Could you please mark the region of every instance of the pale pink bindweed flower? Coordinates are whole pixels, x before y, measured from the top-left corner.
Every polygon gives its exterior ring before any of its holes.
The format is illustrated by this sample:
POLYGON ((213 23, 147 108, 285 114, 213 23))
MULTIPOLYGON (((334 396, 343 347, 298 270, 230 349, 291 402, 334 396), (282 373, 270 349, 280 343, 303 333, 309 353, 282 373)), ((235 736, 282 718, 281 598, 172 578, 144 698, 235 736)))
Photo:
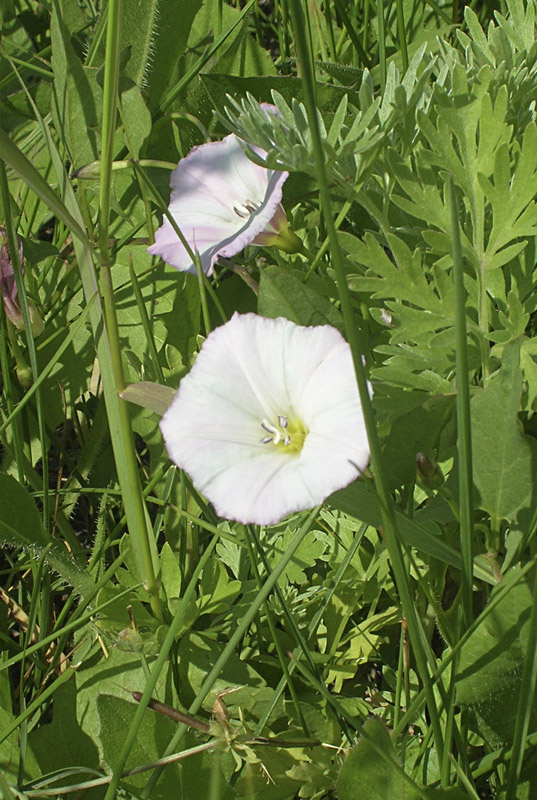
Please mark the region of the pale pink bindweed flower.
MULTIPOLYGON (((296 252, 300 247, 300 241, 290 229, 281 202, 283 185, 288 176, 287 172, 267 169, 254 163, 246 156, 237 137, 232 134, 220 141, 207 143, 193 148, 172 173, 170 178, 171 196, 169 210, 193 252, 199 252, 202 270, 208 275, 212 273, 214 264, 219 256, 230 258, 240 252, 248 245, 274 245, 289 252, 296 252)), ((196 273, 195 264, 167 217, 155 235, 155 243, 148 248, 149 253, 160 256, 164 261, 179 270, 196 273)), ((266 153, 258 148, 251 148, 262 158, 266 153)))
POLYGON ((245 523, 268 525, 278 522, 290 513, 313 507, 354 480, 369 463, 369 449, 349 346, 337 330, 329 326, 301 327, 284 318, 268 319, 252 314, 235 314, 229 322, 213 331, 206 340, 189 374, 183 379, 173 401, 161 420, 161 430, 171 459, 189 474, 195 486, 213 505, 219 516, 245 523))

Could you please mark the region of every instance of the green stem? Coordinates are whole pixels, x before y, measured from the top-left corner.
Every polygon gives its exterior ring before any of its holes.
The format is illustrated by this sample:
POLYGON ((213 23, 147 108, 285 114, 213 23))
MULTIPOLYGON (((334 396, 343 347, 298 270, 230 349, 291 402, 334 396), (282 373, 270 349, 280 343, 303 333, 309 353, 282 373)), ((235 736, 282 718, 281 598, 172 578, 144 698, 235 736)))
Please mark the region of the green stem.
POLYGON ((408 66, 408 54, 406 38, 406 33, 404 15, 403 0, 396 0, 397 30, 398 39, 402 60, 402 67, 403 73, 406 73, 408 66))
MULTIPOLYGON (((15 407, 14 398, 14 391, 11 379, 10 361, 8 357, 7 338, 8 326, 9 322, 5 315, 3 302, 0 302, 0 368, 3 379, 3 392, 5 399, 8 419, 14 416, 15 407)), ((17 475, 20 483, 24 483, 25 479, 25 473, 23 465, 24 461, 22 445, 23 438, 21 428, 21 424, 19 419, 15 419, 13 424, 11 425, 12 445, 17 467, 17 475)), ((4 418, 4 412, 2 409, 2 415, 4 418)), ((0 436, 2 431, 0 425, 0 436)))
MULTIPOLYGON (((532 608, 522 678, 519 692, 512 752, 507 781, 505 800, 516 800, 527 736, 533 708, 533 701, 537 679, 537 605, 534 601, 532 608)), ((533 593, 533 597, 537 598, 537 570, 535 570, 533 593)))
POLYGON ((386 62, 386 46, 385 37, 386 33, 385 29, 384 8, 383 0, 377 0, 377 12, 378 34, 378 40, 379 54, 378 52, 380 71, 380 82, 381 92, 384 92, 386 84, 387 69, 386 62))
POLYGON ((428 661, 433 659, 415 608, 395 521, 393 507, 382 465, 380 450, 369 392, 365 368, 356 330, 352 304, 346 280, 343 260, 332 213, 329 188, 324 167, 324 157, 314 90, 315 79, 312 62, 304 32, 304 15, 300 0, 290 0, 290 5, 298 57, 301 64, 306 107, 318 177, 322 211, 331 246, 332 264, 335 274, 347 339, 350 345, 371 453, 371 463, 382 513, 384 534, 404 614, 407 620, 414 654, 426 694, 436 747, 439 759, 443 751, 443 738, 434 691, 429 672, 428 661))
POLYGON ((457 214, 456 198, 453 180, 451 177, 448 184, 451 219, 451 231, 453 267, 456 357, 457 393, 456 401, 457 419, 457 443, 459 462, 459 485, 460 535, 462 566, 462 592, 463 628, 467 628, 472 620, 473 559, 472 554, 473 522, 472 516, 473 504, 472 452, 471 439, 469 371, 467 353, 466 305, 466 296, 463 280, 463 269, 459 222, 457 214))
MULTIPOLYGON (((30 312, 23 277, 23 266, 20 260, 17 234, 14 228, 11 212, 11 196, 9 191, 5 161, 0 160, 0 195, 5 217, 5 228, 11 263, 12 263, 17 291, 17 299, 21 310, 33 382, 38 381, 38 370, 36 350, 32 330, 30 312)), ((45 526, 48 526, 50 514, 50 504, 48 488, 49 483, 48 464, 48 443, 45 431, 44 412, 41 391, 37 389, 36 396, 36 409, 40 442, 42 455, 43 507, 43 519, 45 526)), ((17 347, 15 343, 14 356, 20 358, 21 354, 17 352, 17 347)), ((20 375, 24 375, 25 365, 21 369, 20 375)))
MULTIPOLYGON (((108 11, 103 99, 103 116, 99 208, 99 242, 101 262, 100 287, 103 302, 106 333, 108 341, 114 389, 118 395, 125 387, 125 382, 121 357, 121 349, 115 304, 108 244, 112 169, 114 138, 117 108, 117 91, 119 75, 119 54, 121 7, 121 0, 109 0, 108 11)), ((127 403, 119 399, 116 425, 111 427, 111 437, 115 455, 120 448, 126 471, 118 470, 118 476, 125 505, 126 517, 139 572, 144 585, 150 596, 150 603, 156 618, 162 619, 162 607, 158 592, 158 582, 155 571, 155 556, 149 520, 142 493, 128 408, 127 403)))
MULTIPOLYGON (((288 667, 288 661, 283 649, 270 606, 265 601, 264 608, 272 639, 274 643, 282 671, 286 681, 293 702, 295 707, 295 714, 306 737, 310 735, 304 715, 301 708, 298 695, 288 667)), ((258 589, 262 589, 262 579, 257 564, 257 558, 252 545, 249 526, 244 526, 246 545, 249 553, 251 567, 257 584, 258 589)))

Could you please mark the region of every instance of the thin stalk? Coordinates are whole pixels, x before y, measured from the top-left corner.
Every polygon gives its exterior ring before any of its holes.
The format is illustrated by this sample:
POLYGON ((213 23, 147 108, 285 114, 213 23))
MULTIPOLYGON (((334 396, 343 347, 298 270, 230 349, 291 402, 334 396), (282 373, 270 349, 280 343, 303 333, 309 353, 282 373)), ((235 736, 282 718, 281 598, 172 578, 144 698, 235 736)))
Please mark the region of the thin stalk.
POLYGON ((324 158, 314 90, 315 81, 311 56, 304 33, 303 9, 300 0, 290 0, 290 5, 298 58, 302 66, 302 78, 307 113, 318 177, 322 211, 327 232, 330 239, 332 260, 346 333, 351 350, 371 453, 371 463, 382 514, 383 530, 397 587, 401 600, 404 615, 407 619, 413 650, 419 673, 425 689, 437 753, 440 757, 443 751, 443 738, 433 685, 430 678, 428 660, 433 658, 415 608, 395 521, 392 500, 388 490, 380 452, 380 446, 377 434, 365 368, 356 330, 352 304, 346 280, 344 265, 333 218, 329 188, 324 167, 324 158))
MULTIPOLYGON (((329 249, 330 241, 328 237, 327 237, 313 258, 312 262, 304 276, 303 283, 307 282, 317 267, 325 253, 329 249)), ((352 201, 346 201, 343 205, 335 221, 335 227, 337 231, 344 220, 345 220, 352 205, 352 201)))
MULTIPOLYGON (((108 10, 103 98, 102 144, 99 204, 99 242, 101 262, 100 287, 103 300, 105 323, 115 392, 119 394, 125 387, 121 354, 121 348, 114 297, 108 241, 111 189, 111 181, 115 127, 117 110, 117 91, 119 76, 119 54, 121 7, 121 0, 109 0, 108 10)), ((140 576, 149 594, 152 610, 158 619, 163 619, 162 604, 157 592, 159 588, 155 570, 155 557, 152 545, 151 529, 141 487, 128 407, 125 401, 119 400, 117 407, 118 414, 117 427, 110 429, 114 453, 121 448, 125 472, 118 470, 129 530, 140 576)))
MULTIPOLYGON (((303 654, 315 679, 322 684, 323 679, 319 669, 312 656, 306 641, 301 632, 299 627, 290 611, 280 587, 276 584, 274 588, 275 594, 279 601, 289 625, 300 652, 303 654)), ((353 744, 353 739, 343 713, 338 704, 335 700, 331 706, 337 721, 341 729, 346 736, 350 744, 353 744)), ((271 568, 255 530, 252 525, 250 532, 254 540, 259 557, 268 575, 271 568)), ((291 675, 291 667, 288 667, 286 674, 291 675)))
POLYGON ((315 20, 317 32, 317 42, 320 53, 319 53, 321 61, 327 62, 329 58, 328 52, 324 40, 324 32, 321 23, 321 11, 317 4, 316 0, 312 0, 310 7, 311 13, 315 20))
MULTIPOLYGON (((280 0, 276 3, 277 8, 276 12, 277 16, 276 21, 278 36, 279 47, 282 61, 282 69, 285 63, 290 59, 289 38, 289 29, 287 4, 286 0, 280 0)), ((286 64, 284 74, 287 74, 289 70, 286 64)))
MULTIPOLYGON (((0 194, 4 211, 6 236, 17 289, 17 298, 22 314, 33 383, 38 380, 38 370, 36 350, 32 330, 29 307, 23 278, 22 265, 20 261, 17 235, 14 229, 11 211, 11 197, 8 186, 6 166, 4 161, 0 159, 0 194)), ((45 527, 48 527, 50 512, 48 469, 48 444, 46 436, 43 404, 40 389, 36 393, 36 408, 39 434, 42 456, 41 463, 42 467, 43 503, 43 519, 45 527)))
MULTIPOLYGON (((520 775, 532 711, 537 679, 537 603, 534 602, 532 607, 526 652, 521 683, 519 692, 512 752, 507 779, 505 800, 516 800, 520 775)), ((537 599, 537 569, 535 569, 533 593, 533 597, 537 599)))
MULTIPOLYGON (((453 735, 455 708, 456 675, 458 662, 457 656, 453 661, 450 678, 448 693, 447 692, 448 701, 445 707, 446 719, 444 728, 445 736, 445 746, 442 754, 441 767, 441 780, 443 785, 449 785, 449 781, 451 762, 451 743, 453 735)), ((460 756, 464 757, 463 752, 460 756)))
MULTIPOLYGON (((34 781, 25 787, 25 797, 51 797, 56 798, 60 795, 76 792, 79 796, 91 789, 106 785, 111 782, 112 776, 103 776, 71 786, 62 785, 61 788, 47 789, 38 788, 34 790, 28 787, 36 786, 40 787, 64 778, 64 775, 56 776, 46 781, 34 781)), ((158 765, 167 766, 187 758, 213 749, 219 745, 219 740, 213 739, 208 742, 171 755, 167 757, 158 759, 149 763, 138 766, 123 773, 122 777, 129 777, 153 769, 158 765)), ((83 770, 79 768, 75 768, 79 772, 83 770)))
MULTIPOLYGON (((328 589, 321 605, 308 626, 307 633, 307 639, 315 638, 318 627, 335 592, 361 543, 366 530, 368 526, 363 524, 350 546, 346 555, 338 568, 334 577, 332 586, 328 589)), ((282 676, 270 702, 268 703, 255 728, 254 733, 256 735, 262 731, 277 705, 286 685, 285 678, 282 676)), ((293 653, 293 659, 290 664, 289 669, 291 675, 295 668, 295 663, 304 651, 304 645, 300 645, 297 653, 293 653)))
POLYGON ((404 16, 403 0, 396 0, 397 31, 399 45, 402 61, 402 68, 404 73, 406 73, 409 64, 406 37, 406 32, 404 16))
POLYGON ((331 0, 324 0, 323 5, 326 23, 327 26, 331 60, 335 63, 337 60, 337 51, 333 24, 331 4, 331 0))
POLYGON ((210 45, 190 70, 186 72, 168 92, 162 100, 155 115, 155 120, 164 114, 166 110, 189 84, 201 71, 205 65, 221 47, 233 32, 243 21, 245 17, 257 1, 255 0, 249 0, 241 10, 240 15, 230 27, 222 33, 212 45, 210 45))
POLYGON ((386 82, 387 69, 386 64, 386 43, 385 39, 386 35, 384 13, 384 5, 383 0, 377 0, 377 13, 378 35, 378 52, 380 72, 380 85, 382 94, 385 90, 386 82))
MULTIPOLYGON (((6 407, 8 418, 12 417, 16 408, 16 401, 14 404, 14 388, 12 384, 7 345, 8 333, 7 329, 10 324, 5 315, 4 304, 0 301, 0 368, 3 380, 3 391, 6 401, 6 407)), ((12 441, 13 450, 17 467, 17 474, 19 482, 23 484, 25 480, 25 473, 23 465, 24 461, 22 446, 23 439, 20 420, 16 419, 11 427, 12 441)), ((2 409, 2 416, 5 414, 2 409)), ((0 428, 0 436, 2 431, 0 428)))
POLYGON ((211 294, 218 311, 224 322, 227 321, 222 307, 219 301, 202 269, 199 254, 192 249, 157 189, 153 185, 146 174, 140 167, 137 161, 132 161, 138 178, 148 187, 152 194, 153 198, 166 216, 195 266, 198 283, 202 313, 206 335, 208 335, 211 331, 210 317, 207 302, 207 290, 211 294))
POLYGON ((472 601, 473 567, 472 549, 473 523, 472 515, 473 501, 472 455, 471 436, 469 373, 467 353, 466 308, 466 294, 463 281, 463 267, 459 223, 457 212, 456 197, 453 179, 450 178, 448 187, 450 204, 453 268, 457 390, 456 404, 458 433, 457 442, 459 466, 460 539, 462 563, 462 623, 465 630, 472 622, 472 601))
POLYGON ((141 322, 145 335, 151 361, 156 379, 159 383, 164 384, 165 382, 164 376, 158 359, 158 355, 153 335, 149 318, 142 293, 139 286, 138 281, 132 262, 132 257, 129 264, 129 272, 134 293, 141 322))
POLYGON ((367 53, 369 49, 369 24, 371 4, 371 0, 364 0, 364 7, 363 25, 362 44, 364 52, 367 53))
POLYGON ((334 0, 334 3, 348 35, 353 45, 358 65, 361 63, 363 67, 370 66, 368 57, 360 41, 358 34, 346 9, 348 4, 342 0, 334 0))
MULTIPOLYGON (((282 671, 286 681, 295 709, 296 714, 303 731, 306 736, 310 736, 306 720, 302 711, 295 686, 288 668, 288 662, 280 641, 273 614, 267 602, 264 602, 264 609, 272 639, 274 643, 282 671)), ((257 584, 258 589, 262 589, 262 579, 257 564, 257 559, 252 544, 250 526, 244 526, 245 539, 249 554, 251 567, 257 584)))

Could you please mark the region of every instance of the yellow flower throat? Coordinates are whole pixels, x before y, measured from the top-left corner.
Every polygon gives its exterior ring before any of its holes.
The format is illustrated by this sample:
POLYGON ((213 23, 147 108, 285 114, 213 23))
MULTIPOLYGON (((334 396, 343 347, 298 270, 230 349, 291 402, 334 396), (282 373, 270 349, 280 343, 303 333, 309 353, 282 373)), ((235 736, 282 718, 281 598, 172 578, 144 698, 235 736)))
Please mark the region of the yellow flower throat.
POLYGON ((262 419, 261 426, 267 433, 259 442, 265 444, 271 443, 280 450, 288 454, 297 454, 301 452, 307 434, 307 430, 299 420, 290 420, 284 415, 278 415, 278 422, 276 426, 266 419, 262 419))

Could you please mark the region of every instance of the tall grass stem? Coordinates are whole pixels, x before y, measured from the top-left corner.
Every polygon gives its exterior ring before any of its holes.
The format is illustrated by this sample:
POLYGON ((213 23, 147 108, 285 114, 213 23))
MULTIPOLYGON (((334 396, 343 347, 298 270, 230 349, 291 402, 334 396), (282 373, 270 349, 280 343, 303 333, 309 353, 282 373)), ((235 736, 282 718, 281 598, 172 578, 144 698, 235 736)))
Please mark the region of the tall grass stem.
MULTIPOLYGON (((111 371, 113 380, 113 391, 118 395, 125 387, 121 350, 115 303, 108 244, 113 153, 117 111, 117 92, 119 76, 119 51, 121 16, 121 0, 110 0, 108 10, 103 98, 102 149, 100 170, 99 217, 99 243, 101 263, 100 286, 104 306, 105 332, 108 342, 111 371)), ((158 619, 162 619, 162 609, 156 572, 157 558, 139 476, 134 442, 127 402, 117 399, 117 427, 111 427, 111 435, 129 530, 140 576, 149 594, 152 609, 158 619), (117 458, 117 450, 121 451, 124 471, 117 458)))
POLYGON ((433 659, 414 604, 409 580, 395 523, 392 501, 387 488, 364 363, 355 324, 353 307, 347 284, 342 255, 334 223, 330 193, 324 165, 324 157, 317 109, 315 103, 315 80, 312 58, 304 32, 304 12, 301 0, 289 0, 298 57, 301 64, 305 101, 319 185, 323 218, 331 245, 332 264, 336 277, 336 281, 347 338, 350 345, 371 453, 371 463, 380 504, 382 510, 383 530, 397 586, 401 599, 403 613, 407 620, 412 645, 420 676, 425 689, 438 757, 443 753, 443 739, 433 686, 430 679, 428 661, 433 659))
POLYGON ((456 407, 457 417, 457 444, 459 467, 460 542, 462 562, 462 617, 464 629, 468 628, 472 620, 473 559, 472 552, 473 524, 473 492, 469 373, 467 349, 466 304, 466 294, 464 286, 462 254, 456 195, 453 180, 450 176, 448 185, 451 222, 451 233, 453 268, 456 363, 457 385, 456 407))

